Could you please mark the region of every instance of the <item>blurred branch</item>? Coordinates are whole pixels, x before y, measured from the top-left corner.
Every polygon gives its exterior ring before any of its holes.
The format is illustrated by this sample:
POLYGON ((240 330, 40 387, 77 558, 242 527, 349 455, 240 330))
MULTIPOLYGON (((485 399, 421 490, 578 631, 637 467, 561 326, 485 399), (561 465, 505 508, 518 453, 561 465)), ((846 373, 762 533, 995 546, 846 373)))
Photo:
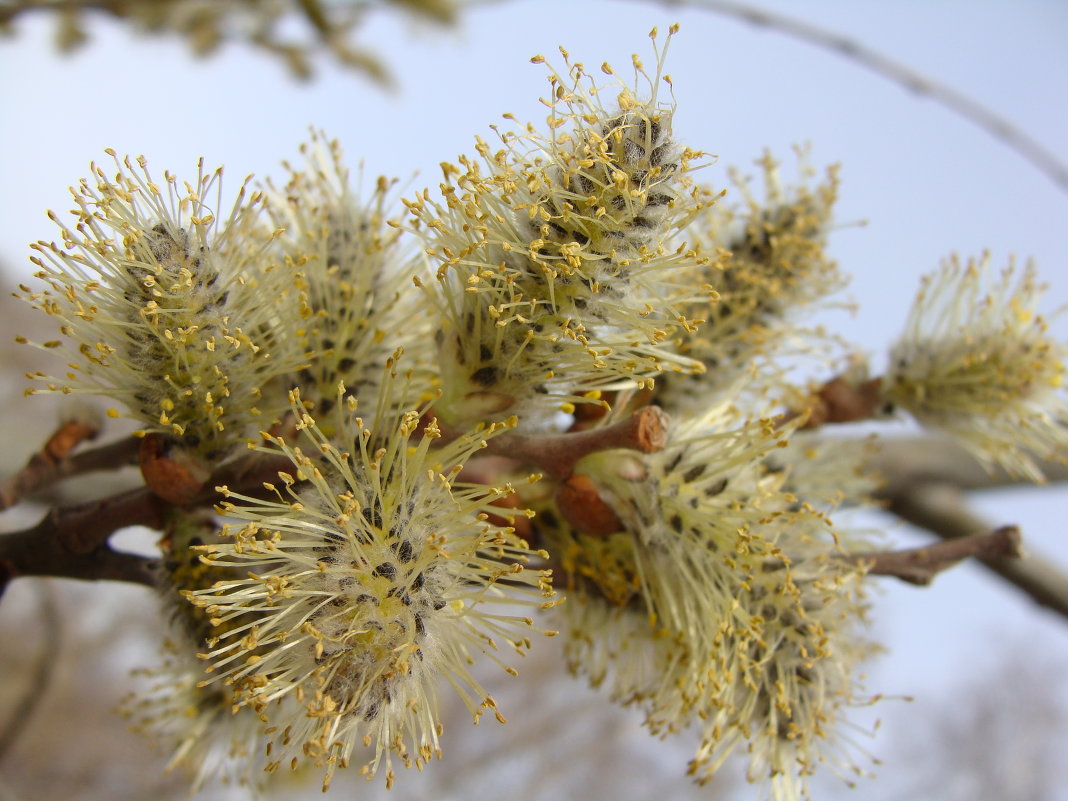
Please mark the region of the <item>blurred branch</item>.
POLYGON ((229 2, 205 3, 192 0, 0 0, 0 28, 10 28, 18 18, 30 12, 48 12, 56 15, 58 24, 57 42, 61 50, 69 51, 84 43, 88 37, 80 22, 86 12, 104 14, 147 33, 176 35, 186 39, 195 54, 203 56, 217 49, 225 40, 242 40, 282 59, 296 78, 312 77, 311 56, 325 49, 340 64, 360 70, 380 84, 388 84, 390 76, 384 65, 369 51, 355 45, 351 40, 367 11, 383 5, 401 9, 441 24, 452 24, 455 20, 457 9, 453 0, 387 0, 378 4, 360 0, 327 3, 322 0, 290 0, 283 2, 268 0, 233 0, 229 2), (303 22, 308 29, 302 39, 283 38, 279 31, 287 33, 302 26, 289 24, 296 19, 303 22))
POLYGON ((852 39, 792 17, 766 10, 754 5, 726 0, 658 0, 662 5, 693 7, 732 17, 791 36, 840 55, 919 95, 927 97, 983 130, 1030 162, 1063 190, 1068 190, 1068 167, 1056 154, 1005 118, 962 93, 931 79, 915 70, 852 39))
POLYGON ((41 616, 41 628, 44 639, 28 686, 10 714, 7 722, 0 730, 0 760, 1 762, 19 736, 26 728, 44 697, 55 674, 62 635, 62 622, 53 586, 41 583, 38 587, 41 616))
POLYGON ((71 456, 69 451, 82 440, 70 441, 71 426, 78 426, 77 422, 62 425, 40 451, 32 456, 22 470, 0 483, 0 509, 10 508, 26 497, 63 479, 96 471, 117 470, 134 463, 141 442, 133 436, 71 456))
POLYGON ((314 29, 315 28, 324 39, 328 39, 333 33, 333 28, 319 0, 297 0, 297 4, 314 29))
MULTIPOLYGON (((878 451, 868 464, 886 480, 885 495, 898 496, 906 489, 932 482, 947 483, 961 490, 979 490, 1013 486, 1035 486, 1028 478, 1010 474, 996 465, 984 466, 950 438, 936 435, 889 437, 881 439, 878 451)), ((1068 482, 1068 463, 1054 460, 1038 461, 1040 469, 1050 483, 1068 482)))
MULTIPOLYGON (((889 512, 910 523, 948 540, 963 538, 989 531, 992 527, 968 508, 965 491, 1031 484, 998 468, 986 469, 962 448, 944 437, 918 437, 887 438, 868 464, 887 481, 878 495, 889 512)), ((1036 602, 1068 618, 1068 574, 1056 566, 1054 560, 1030 552, 1024 559, 980 558, 984 565, 1027 594, 1036 602)), ((1049 481, 1060 482, 1068 480, 1068 466, 1049 461, 1041 466, 1049 481)))

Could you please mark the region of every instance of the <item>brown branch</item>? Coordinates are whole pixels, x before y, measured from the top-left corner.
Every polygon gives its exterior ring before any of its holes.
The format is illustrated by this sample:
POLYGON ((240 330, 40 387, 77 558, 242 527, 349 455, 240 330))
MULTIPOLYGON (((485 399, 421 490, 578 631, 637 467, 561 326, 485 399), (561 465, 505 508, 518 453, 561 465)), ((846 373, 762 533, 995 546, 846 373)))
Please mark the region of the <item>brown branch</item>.
MULTIPOLYGON (((944 436, 904 437, 884 440, 867 465, 886 481, 877 496, 888 512, 913 525, 931 532, 947 540, 965 537, 990 530, 990 524, 972 512, 967 503, 966 490, 984 490, 1025 483, 1018 477, 1010 475, 997 467, 985 468, 961 447, 944 436)), ((1016 560, 979 560, 989 569, 1026 594, 1037 603, 1068 619, 1068 574, 1052 559, 1039 554, 1029 547, 1026 557, 1016 560)), ((1068 481, 1068 465, 1047 461, 1040 466, 1049 481, 1068 481)))
POLYGON ((118 580, 151 585, 155 584, 153 560, 136 555, 114 551, 106 541, 118 529, 133 525, 144 525, 157 528, 161 525, 162 503, 146 489, 137 489, 94 502, 73 507, 52 509, 35 527, 26 530, 0 535, 0 594, 12 579, 21 576, 52 576, 92 580, 118 580))
POLYGON ((926 586, 931 583, 936 575, 966 559, 996 560, 1022 557, 1019 528, 1012 526, 1004 526, 993 531, 940 542, 924 547, 898 551, 863 554, 852 554, 846 557, 849 561, 867 566, 869 575, 893 576, 909 583, 926 586))
POLYGON ((139 488, 117 494, 104 499, 72 507, 54 509, 33 529, 39 538, 55 538, 65 550, 71 553, 89 553, 105 543, 112 533, 122 528, 137 525, 158 528, 162 525, 164 504, 147 489, 139 488))
MULTIPOLYGON (((949 540, 964 537, 989 529, 988 524, 968 510, 963 492, 951 485, 931 483, 912 487, 884 497, 889 511, 905 521, 949 540)), ((1056 565, 1055 560, 1039 555, 1030 548, 1027 556, 1020 560, 980 560, 989 569, 1025 593, 1037 603, 1068 619, 1068 575, 1056 565)))
POLYGON ((616 449, 625 449, 648 453, 660 451, 666 443, 670 422, 668 415, 657 406, 647 406, 635 411, 628 418, 600 428, 555 434, 540 434, 532 435, 509 432, 490 439, 484 452, 488 455, 498 455, 534 465, 556 478, 567 478, 579 460, 594 453, 616 449))
MULTIPOLYGON (((32 528, 0 535, 0 595, 8 582, 19 576, 51 576, 89 580, 117 580, 155 586, 155 561, 148 558, 113 550, 108 543, 110 536, 120 529, 136 525, 158 529, 162 527, 166 510, 179 505, 164 500, 147 488, 141 487, 100 500, 75 506, 53 509, 32 528)), ((188 505, 195 507, 209 507, 221 498, 215 487, 221 485, 252 494, 264 491, 263 482, 277 479, 278 471, 293 467, 286 457, 252 453, 247 456, 225 464, 213 474, 212 479, 188 505)))
POLYGON ((156 586, 156 560, 144 556, 116 551, 104 544, 88 552, 71 552, 58 547, 56 538, 41 543, 24 532, 0 536, 0 597, 10 581, 21 576, 46 576, 93 581, 104 580, 121 581, 156 586))
POLYGON ((140 443, 137 438, 131 436, 103 446, 71 455, 70 451, 81 439, 74 440, 75 432, 70 427, 84 424, 70 423, 60 427, 39 452, 33 456, 19 472, 0 483, 0 509, 10 508, 26 497, 61 480, 93 472, 120 469, 131 464, 136 457, 140 443))

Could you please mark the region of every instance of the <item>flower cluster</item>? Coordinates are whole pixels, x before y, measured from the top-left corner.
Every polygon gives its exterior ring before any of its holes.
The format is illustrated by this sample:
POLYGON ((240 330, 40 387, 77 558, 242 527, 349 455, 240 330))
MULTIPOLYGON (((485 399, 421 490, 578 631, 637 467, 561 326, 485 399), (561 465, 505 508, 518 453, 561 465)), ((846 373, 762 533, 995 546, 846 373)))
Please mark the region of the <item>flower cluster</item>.
POLYGON ((886 375, 872 379, 861 357, 815 393, 797 378, 807 356, 822 370, 842 356, 799 320, 845 282, 825 248, 839 177, 784 183, 771 156, 763 157, 764 192, 735 177, 743 202, 731 206, 695 175, 712 160, 682 144, 675 130, 674 91, 654 29, 654 71, 634 57, 631 83, 604 63, 605 85, 561 49, 565 70, 550 70, 545 126, 515 124, 444 170, 439 196, 424 190, 394 205, 395 180, 351 181, 337 144, 316 131, 282 184, 243 185, 230 212, 221 217, 220 170, 155 182, 144 161, 114 158, 114 175, 97 166, 74 190, 75 221, 60 225, 61 241, 35 245, 40 291, 22 287, 23 299, 58 321, 64 339, 40 345, 68 357, 61 376, 32 375, 50 391, 103 394, 141 425, 141 471, 164 511, 159 588, 173 626, 151 686, 125 706, 139 728, 160 737, 200 784, 215 774, 258 785, 283 765, 333 774, 354 761, 392 786, 397 766, 423 767, 442 751, 438 687, 448 683, 476 721, 488 712, 504 720, 477 674, 479 662, 517 673, 512 659, 532 647, 540 613, 559 604, 569 668, 642 712, 653 734, 698 733, 691 774, 704 783, 735 753, 745 752, 749 778, 783 801, 807 796, 807 778, 821 761, 843 775, 861 771, 834 731, 847 709, 864 701, 856 667, 874 649, 863 634, 873 542, 843 525, 838 506, 869 501, 876 490, 859 437, 848 447, 807 428, 873 418, 894 407, 958 437, 981 460, 1039 480, 1038 460, 1064 456, 1068 418, 1061 387, 1066 352, 1034 310, 1040 291, 1032 268, 989 279, 986 262, 949 265, 926 282, 886 375), (171 487, 180 461, 198 471, 192 486, 171 487))
POLYGON ((783 365, 821 349, 821 336, 800 326, 801 314, 812 311, 817 304, 844 287, 846 281, 824 249, 838 187, 837 169, 828 170, 825 181, 810 185, 813 173, 803 153, 799 153, 800 180, 796 186, 784 185, 778 162, 767 153, 758 163, 765 181, 761 199, 746 178, 734 170, 733 180, 744 201, 741 206, 721 202, 699 215, 686 231, 700 249, 721 252, 717 261, 691 267, 690 280, 694 285, 707 284, 716 288, 715 302, 688 303, 683 313, 706 320, 698 329, 682 332, 675 344, 680 352, 698 361, 707 369, 690 375, 673 375, 660 382, 655 399, 666 408, 692 414, 701 412, 701 397, 739 391, 730 387, 744 375, 747 393, 756 394, 767 388, 784 388, 791 383, 783 365))
POLYGON ((926 277, 902 336, 891 352, 889 369, 883 381, 883 394, 888 402, 907 411, 923 424, 949 432, 986 464, 997 464, 1011 472, 1040 482, 1043 474, 1034 459, 1061 459, 1068 448, 1068 400, 1064 393, 1065 362, 1068 346, 1055 340, 1036 307, 1042 291, 1033 267, 1005 269, 999 278, 992 276, 988 257, 963 263, 953 257, 937 272, 926 277))
POLYGON ((546 541, 559 557, 570 600, 563 608, 571 668, 598 685, 610 677, 613 697, 642 707, 651 730, 665 735, 697 723, 703 734, 690 770, 706 781, 741 742, 749 742, 751 780, 771 778, 785 798, 805 793, 805 777, 825 755, 838 758, 832 729, 823 724, 838 718, 842 708, 859 702, 851 670, 872 648, 858 633, 866 606, 859 586, 863 571, 841 559, 841 544, 824 516, 783 489, 786 472, 769 469, 768 453, 786 443, 786 432, 769 421, 743 421, 725 404, 675 427, 663 451, 642 457, 612 451, 588 457, 577 468, 594 481, 600 498, 619 514, 619 532, 604 536, 580 532, 551 508, 539 516, 546 541))
POLYGON ((270 240, 253 229, 263 197, 242 189, 227 219, 218 220, 221 169, 207 173, 201 163, 195 183, 181 185, 176 176, 166 173, 164 190, 155 182, 142 159, 120 161, 110 150, 117 170, 110 178, 102 167, 92 166, 95 185, 84 179, 73 191, 78 223, 72 228, 61 224, 62 244, 38 241, 34 260, 48 289, 38 293, 22 288, 30 303, 61 322, 61 332, 75 343, 49 342, 44 347, 61 347, 70 360, 69 372, 59 377, 36 374, 53 391, 101 394, 120 401, 146 431, 157 431, 176 438, 207 462, 220 459, 276 416, 281 406, 261 389, 299 364, 301 355, 280 331, 293 315, 285 304, 294 302, 291 274, 270 259, 270 240))
POLYGON ((440 433, 434 423, 422 425, 419 413, 382 401, 374 414, 374 434, 354 412, 357 403, 349 398, 339 422, 340 441, 351 443, 352 451, 338 449, 303 410, 297 392, 292 397, 298 428, 313 448, 311 455, 275 436, 267 450, 286 455, 296 472, 281 474, 275 501, 225 491, 224 509, 232 542, 205 547, 211 565, 239 569, 246 577, 216 582, 212 587, 187 593, 191 601, 210 615, 217 630, 205 654, 214 683, 231 688, 237 706, 254 708, 265 723, 272 768, 309 759, 326 770, 325 787, 336 768, 346 766, 358 744, 373 746, 363 772, 373 776, 384 759, 388 786, 393 783, 393 757, 420 767, 440 752, 434 685, 445 677, 477 718, 496 705, 468 670, 474 654, 482 653, 514 673, 496 654, 499 642, 523 654, 533 630, 532 611, 553 604, 548 572, 526 566, 539 556, 509 530, 489 523, 486 509, 508 489, 455 483, 461 467, 498 429, 480 431, 431 450, 440 433), (293 705, 304 710, 294 720, 293 705))
MULTIPOLYGON (((371 406, 387 360, 398 347, 407 350, 409 362, 427 353, 419 344, 432 338, 431 318, 422 308, 419 294, 408 291, 420 265, 396 228, 390 225, 391 195, 395 182, 380 176, 365 200, 354 187, 337 142, 326 140, 322 133, 314 132, 310 143, 302 148, 306 163, 302 169, 289 167, 290 178, 283 188, 267 187, 268 214, 275 229, 282 231, 277 241, 285 263, 299 269, 303 277, 302 315, 305 324, 298 330, 304 350, 316 356, 291 382, 302 386, 304 401, 313 401, 320 413, 327 412, 335 401, 337 383, 342 380, 351 394, 371 406)), ((429 368, 422 366, 423 391, 429 392, 429 368)))
POLYGON ((702 366, 663 347, 674 331, 695 326, 679 310, 684 302, 711 297, 712 289, 676 284, 672 276, 682 268, 708 260, 678 235, 712 200, 690 177, 704 155, 677 144, 671 131, 673 107, 658 100, 663 54, 659 51, 656 76, 649 76, 635 57, 635 86, 616 85, 610 104, 601 99, 609 87, 599 87, 579 63, 570 64, 566 77, 552 71, 546 134, 529 125, 519 131, 499 131, 500 149, 480 139, 477 158, 461 157, 459 166, 446 164, 441 202, 424 193, 408 203, 418 227, 431 242, 427 252, 439 265, 436 282, 428 288, 447 324, 439 339, 445 395, 438 407, 445 418, 458 421, 504 411, 534 415, 590 399, 582 392, 646 383, 664 371, 699 371, 702 366), (641 81, 649 85, 649 99, 641 100, 641 81))
POLYGON ((164 531, 164 547, 169 555, 163 562, 162 603, 172 625, 163 645, 163 658, 157 666, 137 671, 148 680, 147 686, 125 698, 120 711, 130 719, 133 728, 161 744, 170 755, 168 770, 182 767, 192 774, 194 791, 215 777, 241 784, 259 786, 265 761, 261 739, 262 724, 252 709, 234 710, 235 696, 231 688, 219 685, 203 686, 203 663, 196 656, 219 631, 204 610, 188 603, 183 594, 204 590, 221 580, 231 580, 240 575, 234 569, 211 565, 201 559, 198 549, 205 544, 220 542, 212 515, 175 509, 168 516, 164 531))

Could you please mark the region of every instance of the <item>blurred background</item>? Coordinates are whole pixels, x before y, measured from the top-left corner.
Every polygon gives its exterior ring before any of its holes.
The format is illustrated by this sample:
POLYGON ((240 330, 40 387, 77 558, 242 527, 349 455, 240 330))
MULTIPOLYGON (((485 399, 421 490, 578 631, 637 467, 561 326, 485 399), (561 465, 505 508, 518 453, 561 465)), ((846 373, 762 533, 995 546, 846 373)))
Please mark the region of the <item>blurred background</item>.
MULTIPOLYGON (((35 352, 12 344, 13 335, 52 336, 9 292, 30 276, 28 243, 57 236, 44 211, 69 209, 68 190, 108 148, 148 158, 150 170, 193 176, 197 159, 226 166, 226 187, 235 192, 245 175, 280 178, 312 125, 339 139, 353 168, 363 162, 366 176, 394 175, 412 191, 438 185, 440 163, 472 150, 473 138, 510 111, 520 120, 542 121, 546 70, 528 59, 542 53, 559 67, 558 44, 591 67, 607 60, 626 76, 632 52, 652 63, 647 31, 681 22, 667 61, 679 106, 674 126, 680 142, 718 155, 701 179, 725 187, 730 165, 758 175, 753 163, 768 148, 791 170, 793 145, 810 144, 812 165, 841 163, 842 185, 830 251, 853 280, 849 292, 857 311, 828 312, 820 322, 869 353, 877 373, 907 314, 920 277, 953 251, 969 257, 988 249, 996 265, 1033 257, 1049 289, 1043 309, 1050 312, 1068 302, 1068 192, 999 140, 932 101, 826 48, 686 2, 504 0, 466 4, 449 28, 372 3, 353 38, 376 54, 393 75, 388 88, 324 55, 313 59, 314 79, 298 82, 283 62, 236 40, 201 61, 176 37, 138 35, 102 13, 84 18, 88 42, 69 56, 56 53, 54 18, 27 13, 0 48, 0 235, 1 475, 17 470, 53 427, 58 403, 21 397, 35 352)), ((1068 799, 1068 620, 1044 610, 978 565, 962 565, 923 590, 882 579, 875 594, 871 633, 887 650, 867 671, 866 687, 889 698, 853 715, 857 728, 842 733, 882 761, 856 790, 821 774, 812 786, 815 799, 1049 801, 1068 799)), ((161 773, 167 758, 130 733, 113 709, 129 689, 128 670, 151 663, 163 628, 151 596, 144 588, 25 579, 14 583, 0 605, 0 727, 27 713, 17 739, 0 754, 0 801, 55 799, 159 799, 187 797, 188 781, 161 773), (32 718, 20 704, 29 686, 40 688, 32 718)), ((422 774, 402 773, 392 799, 527 799, 610 798, 749 799, 757 795, 730 765, 711 787, 694 788, 683 775, 696 739, 682 735, 664 743, 647 736, 637 712, 617 709, 564 671, 557 646, 545 641, 527 661, 521 680, 485 676, 509 723, 471 726, 458 702, 448 712, 444 759, 422 774)), ((975 99, 1068 160, 1068 5, 1061 0, 848 2, 844 0, 762 0, 756 5, 844 35, 975 99)), ((993 524, 1019 523, 1030 552, 1068 565, 1063 487, 994 490, 974 497, 974 508, 993 524)), ((896 547, 917 546, 933 538, 873 513, 858 523, 884 527, 896 547)), ((382 786, 339 773, 332 797, 385 798, 382 786)), ((320 798, 318 776, 287 778, 271 798, 320 798)), ((22 528, 43 510, 21 507, 0 514, 3 530, 22 528)), ((246 799, 248 790, 210 786, 200 798, 246 799)), ((152 539, 133 531, 125 541, 143 549, 152 539)), ((1053 328, 1066 339, 1066 319, 1054 318, 1053 328)))

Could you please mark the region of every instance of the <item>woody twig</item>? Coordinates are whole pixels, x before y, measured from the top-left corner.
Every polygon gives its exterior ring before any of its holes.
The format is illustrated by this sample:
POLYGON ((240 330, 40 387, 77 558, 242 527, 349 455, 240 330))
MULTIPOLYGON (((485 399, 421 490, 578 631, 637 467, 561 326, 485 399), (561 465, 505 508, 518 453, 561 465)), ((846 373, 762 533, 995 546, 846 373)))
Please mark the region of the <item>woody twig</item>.
MULTIPOLYGON (((143 487, 90 503, 53 509, 32 528, 0 535, 0 595, 11 580, 20 576, 51 576, 90 580, 116 580, 155 586, 155 560, 114 550, 108 542, 112 534, 123 528, 139 525, 157 529, 162 527, 167 510, 179 505, 163 499, 149 488, 143 487)), ((252 493, 263 490, 263 482, 277 477, 278 471, 290 466, 288 459, 256 453, 219 467, 211 480, 188 505, 195 507, 209 506, 220 499, 215 487, 222 485, 252 493)))
POLYGON ((117 580, 154 585, 154 561, 143 557, 113 550, 106 540, 118 529, 134 525, 160 527, 163 504, 146 489, 137 489, 99 501, 74 507, 53 509, 34 527, 21 531, 0 535, 0 593, 12 579, 21 576, 53 576, 91 580, 117 580))
POLYGON ((851 561, 868 566, 869 575, 893 576, 909 583, 922 586, 929 585, 938 574, 966 559, 971 558, 985 560, 1022 557, 1020 532, 1016 526, 1003 526, 992 531, 940 542, 924 547, 898 551, 862 554, 853 554, 847 557, 851 561))
POLYGON ((19 472, 0 482, 0 509, 10 508, 32 493, 67 477, 95 471, 117 469, 128 464, 137 451, 137 441, 132 437, 75 455, 71 454, 81 443, 95 438, 99 431, 98 426, 83 420, 72 420, 60 425, 37 453, 33 454, 26 464, 19 472))
POLYGON ((669 417, 657 406, 646 406, 635 411, 628 418, 603 427, 566 433, 529 435, 509 432, 489 440, 485 454, 506 456, 534 465, 555 478, 566 478, 571 474, 575 464, 584 457, 594 453, 616 449, 627 449, 649 454, 663 449, 669 430, 669 417))

